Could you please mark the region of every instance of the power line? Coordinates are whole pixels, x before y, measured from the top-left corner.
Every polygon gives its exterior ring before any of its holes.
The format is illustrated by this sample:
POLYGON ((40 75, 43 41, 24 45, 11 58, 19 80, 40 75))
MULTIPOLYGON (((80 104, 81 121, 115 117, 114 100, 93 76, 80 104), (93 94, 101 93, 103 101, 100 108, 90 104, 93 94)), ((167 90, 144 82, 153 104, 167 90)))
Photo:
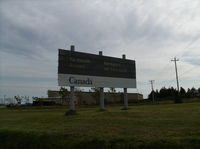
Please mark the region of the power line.
POLYGON ((178 76, 182 76, 186 73, 194 69, 196 69, 196 66, 193 66, 193 67, 185 71, 178 76))
POLYGON ((189 41, 187 45, 182 48, 181 52, 179 52, 175 55, 178 56, 182 56, 182 52, 187 52, 189 50, 186 50, 190 47, 196 42, 200 39, 199 37, 195 38, 193 40, 189 41))

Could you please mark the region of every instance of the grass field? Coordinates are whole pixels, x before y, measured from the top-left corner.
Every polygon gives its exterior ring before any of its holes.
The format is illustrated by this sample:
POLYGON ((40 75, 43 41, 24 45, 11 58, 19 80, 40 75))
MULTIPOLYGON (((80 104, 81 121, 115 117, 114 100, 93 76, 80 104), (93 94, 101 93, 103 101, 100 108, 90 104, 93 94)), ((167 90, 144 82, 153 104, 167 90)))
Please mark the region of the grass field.
POLYGON ((77 107, 78 114, 73 116, 65 116, 64 114, 68 107, 38 107, 16 108, 0 108, 0 148, 17 148, 28 148, 32 149, 49 148, 55 149, 56 148, 75 148, 79 149, 83 148, 85 149, 92 148, 99 149, 97 148, 119 149, 123 148, 132 149, 157 149, 181 148, 190 149, 200 149, 200 103, 184 103, 182 104, 168 104, 146 105, 132 105, 129 110, 121 110, 121 105, 110 106, 106 106, 107 111, 103 112, 99 112, 97 106, 86 107, 77 107))

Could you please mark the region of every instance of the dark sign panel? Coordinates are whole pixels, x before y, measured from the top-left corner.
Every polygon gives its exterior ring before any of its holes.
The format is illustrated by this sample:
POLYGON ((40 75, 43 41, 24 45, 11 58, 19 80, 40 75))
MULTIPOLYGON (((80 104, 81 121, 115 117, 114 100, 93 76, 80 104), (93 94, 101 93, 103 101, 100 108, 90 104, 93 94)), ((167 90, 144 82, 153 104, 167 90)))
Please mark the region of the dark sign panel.
POLYGON ((81 75, 96 76, 105 77, 124 78, 135 79, 136 77, 135 61, 133 60, 124 59, 111 57, 98 55, 85 53, 60 49, 59 48, 58 70, 58 74, 70 74, 81 75))

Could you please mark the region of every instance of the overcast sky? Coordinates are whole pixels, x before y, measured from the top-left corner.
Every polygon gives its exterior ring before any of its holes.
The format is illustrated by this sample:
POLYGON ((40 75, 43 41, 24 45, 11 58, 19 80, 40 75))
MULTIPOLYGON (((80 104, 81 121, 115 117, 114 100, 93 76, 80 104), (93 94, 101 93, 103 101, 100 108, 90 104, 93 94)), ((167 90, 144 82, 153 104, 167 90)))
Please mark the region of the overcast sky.
POLYGON ((87 52, 97 54, 101 50, 104 55, 117 57, 121 57, 125 53, 127 58, 136 60, 137 82, 137 90, 129 90, 130 92, 135 91, 147 95, 151 89, 149 80, 155 80, 154 88, 159 89, 164 86, 167 87, 176 86, 174 63, 170 60, 176 56, 179 60, 177 61, 180 85, 185 88, 200 87, 200 0, 99 0, 0 0, 0 98, 6 95, 10 97, 15 95, 38 96, 47 96, 47 89, 58 89, 57 77, 58 55, 58 48, 70 49, 70 45, 75 45, 76 51, 87 52))

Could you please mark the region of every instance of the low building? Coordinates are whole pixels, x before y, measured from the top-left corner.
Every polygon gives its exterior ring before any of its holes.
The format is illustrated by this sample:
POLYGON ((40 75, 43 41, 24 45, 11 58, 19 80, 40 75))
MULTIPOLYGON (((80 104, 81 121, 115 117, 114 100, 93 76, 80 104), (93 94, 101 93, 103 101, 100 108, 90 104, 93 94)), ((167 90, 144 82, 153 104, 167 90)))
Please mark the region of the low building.
MULTIPOLYGON (((77 91, 79 92, 75 92, 75 103, 81 105, 85 104, 86 105, 92 105, 99 104, 99 96, 98 92, 89 92, 77 91)), ((104 100, 105 104, 112 104, 119 103, 123 103, 123 93, 118 93, 114 92, 114 93, 109 92, 105 92, 104 95, 104 100)), ((48 93, 48 100, 53 101, 57 104, 61 104, 65 105, 69 104, 69 94, 67 97, 63 98, 61 96, 59 92, 60 91, 56 91, 48 90, 47 95, 48 93)), ((128 93, 128 102, 131 103, 137 100, 141 100, 143 99, 143 95, 138 93, 128 93)))

